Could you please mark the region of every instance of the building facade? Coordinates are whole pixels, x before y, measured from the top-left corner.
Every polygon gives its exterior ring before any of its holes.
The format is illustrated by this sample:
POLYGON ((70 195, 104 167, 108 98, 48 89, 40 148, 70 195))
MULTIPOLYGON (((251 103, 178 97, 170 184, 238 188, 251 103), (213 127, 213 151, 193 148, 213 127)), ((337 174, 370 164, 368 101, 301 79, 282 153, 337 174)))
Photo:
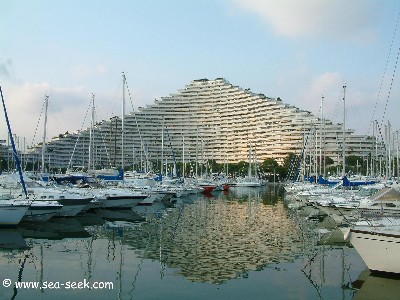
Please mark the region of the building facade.
MULTIPOLYGON (((326 119, 321 120, 309 112, 284 103, 278 98, 274 99, 231 84, 223 78, 212 80, 204 79, 194 80, 176 93, 164 97, 123 117, 114 117, 107 121, 95 123, 93 127, 73 133, 61 134, 47 143, 46 159, 52 168, 70 167, 78 165, 95 168, 119 167, 141 169, 154 168, 154 161, 170 162, 174 161, 203 161, 207 159, 215 159, 218 163, 248 161, 250 147, 255 158, 260 162, 268 158, 273 158, 282 163, 284 158, 290 153, 302 153, 311 157, 319 153, 331 158, 338 164, 342 161, 343 133, 343 124, 335 124, 326 119)), ((346 154, 367 157, 375 148, 375 138, 355 134, 353 130, 345 129, 346 154)), ((41 146, 37 145, 30 150, 25 161, 38 161, 41 157, 41 146)))

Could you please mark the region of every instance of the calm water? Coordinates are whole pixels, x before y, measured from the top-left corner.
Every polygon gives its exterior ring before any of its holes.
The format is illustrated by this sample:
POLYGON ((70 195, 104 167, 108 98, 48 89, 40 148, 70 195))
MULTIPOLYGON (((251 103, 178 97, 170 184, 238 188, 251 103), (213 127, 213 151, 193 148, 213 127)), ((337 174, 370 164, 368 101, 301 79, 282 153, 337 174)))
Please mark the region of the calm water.
POLYGON ((373 294, 368 290, 377 291, 381 299, 386 294, 390 300, 392 290, 399 294, 400 281, 396 279, 375 277, 363 271, 367 268, 354 249, 346 246, 329 244, 319 245, 320 234, 316 230, 320 224, 286 208, 279 187, 261 188, 233 188, 229 192, 216 194, 211 197, 201 196, 178 200, 176 207, 167 208, 161 203, 148 207, 140 207, 135 212, 127 211, 94 213, 71 219, 59 219, 43 224, 25 224, 14 230, 0 230, 0 243, 4 246, 0 252, 0 299, 220 299, 365 299, 373 294), (17 288, 17 284, 26 284, 17 288))

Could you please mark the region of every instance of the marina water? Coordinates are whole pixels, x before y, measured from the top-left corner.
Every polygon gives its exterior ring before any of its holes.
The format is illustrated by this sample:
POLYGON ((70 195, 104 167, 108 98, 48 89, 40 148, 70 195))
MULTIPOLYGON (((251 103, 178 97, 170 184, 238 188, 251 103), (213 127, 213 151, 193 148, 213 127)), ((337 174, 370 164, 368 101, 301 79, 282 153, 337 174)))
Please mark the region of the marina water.
POLYGON ((380 299, 391 299, 392 293, 399 293, 400 281, 396 278, 388 278, 370 274, 361 258, 351 246, 332 239, 321 241, 321 220, 310 219, 297 210, 286 208, 282 186, 272 184, 259 188, 233 187, 228 191, 177 199, 175 205, 167 207, 160 202, 150 206, 136 207, 134 211, 97 211, 72 218, 58 218, 42 223, 22 223, 16 229, 0 229, 0 299, 228 299, 367 299, 377 293, 380 299))

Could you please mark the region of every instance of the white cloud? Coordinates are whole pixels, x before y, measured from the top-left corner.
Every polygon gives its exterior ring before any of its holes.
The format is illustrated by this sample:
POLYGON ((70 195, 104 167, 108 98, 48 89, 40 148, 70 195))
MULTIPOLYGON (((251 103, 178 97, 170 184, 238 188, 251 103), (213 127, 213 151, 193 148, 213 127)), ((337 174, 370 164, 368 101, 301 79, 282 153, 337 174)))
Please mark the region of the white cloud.
POLYGON ((342 76, 338 73, 325 73, 312 79, 312 80, 308 87, 304 90, 301 102, 304 104, 305 108, 311 111, 318 116, 320 112, 320 107, 321 97, 324 96, 324 117, 330 118, 334 112, 335 106, 336 105, 332 105, 337 102, 338 96, 340 94, 340 90, 343 85, 343 80, 342 76))
POLYGON ((92 67, 93 66, 83 65, 77 65, 70 68, 73 76, 81 78, 90 77, 92 77, 96 75, 103 75, 107 73, 107 68, 101 65, 92 67))
POLYGON ((378 1, 354 0, 350 1, 346 0, 325 1, 319 0, 266 0, 262 1, 258 0, 231 0, 240 8, 249 11, 257 15, 267 24, 271 26, 277 35, 292 37, 309 37, 330 38, 350 40, 366 43, 375 40, 375 33, 373 25, 378 16, 382 4, 378 1))
MULTIPOLYGON (((62 132, 78 129, 81 127, 83 117, 90 100, 90 94, 80 87, 68 89, 64 88, 52 88, 49 83, 36 83, 26 82, 21 84, 7 84, 2 87, 3 93, 13 133, 19 136, 27 137, 27 143, 31 144, 33 138, 36 142, 40 141, 43 135, 43 120, 44 118, 43 105, 46 95, 49 95, 48 126, 48 137, 55 136, 62 132)), ((7 134, 4 120, 1 123, 1 138, 4 139, 7 134)))
POLYGON ((311 85, 308 89, 307 93, 305 94, 305 98, 315 98, 315 96, 319 96, 319 97, 325 93, 330 92, 334 89, 335 90, 337 90, 343 82, 342 76, 338 73, 325 73, 323 74, 318 76, 313 79, 311 85))

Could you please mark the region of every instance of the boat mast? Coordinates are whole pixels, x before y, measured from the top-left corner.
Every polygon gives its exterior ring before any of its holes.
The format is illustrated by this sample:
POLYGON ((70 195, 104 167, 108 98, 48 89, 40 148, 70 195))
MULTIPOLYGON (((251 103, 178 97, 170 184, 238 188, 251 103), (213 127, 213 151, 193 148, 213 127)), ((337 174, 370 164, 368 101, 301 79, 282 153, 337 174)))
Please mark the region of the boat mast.
POLYGON ((391 161, 392 163, 391 144, 391 125, 388 119, 387 132, 387 142, 388 146, 387 147, 388 151, 387 158, 387 168, 386 175, 387 173, 387 178, 391 178, 392 174, 391 161))
POLYGON ((8 133, 12 148, 14 157, 15 159, 21 183, 25 196, 28 197, 28 196, 25 183, 23 176, 23 175, 17 152, 12 134, 11 127, 9 121, 7 112, 3 95, 2 90, 0 85, 0 94, 4 112, 4 114, 8 130, 8 133))
POLYGON ((185 168, 186 170, 185 165, 185 141, 183 133, 182 135, 182 141, 183 145, 182 154, 182 176, 184 179, 185 175, 185 168))
MULTIPOLYGON (((378 157, 378 125, 378 121, 376 120, 374 120, 374 124, 373 126, 374 130, 375 144, 375 156, 374 161, 375 159, 374 168, 374 173, 375 177, 377 173, 378 157)), ((380 176, 382 174, 379 174, 379 178, 380 176)))
POLYGON ((318 177, 318 138, 317 123, 315 123, 314 130, 313 130, 315 135, 313 139, 314 141, 314 169, 316 181, 318 177))
POLYGON ((249 150, 248 165, 249 163, 248 170, 248 177, 250 178, 252 177, 251 174, 252 176, 251 171, 251 153, 252 155, 251 143, 249 143, 249 150))
POLYGON ((397 162, 396 166, 396 170, 397 180, 399 177, 399 130, 397 130, 396 133, 396 138, 397 142, 396 149, 396 158, 397 162))
POLYGON ((323 101, 324 97, 322 95, 321 100, 321 111, 320 128, 320 140, 319 157, 319 174, 324 175, 323 173, 322 166, 322 159, 323 135, 323 129, 322 131, 323 123, 323 101))
POLYGON ((43 137, 42 146, 42 156, 41 169, 41 173, 44 174, 45 170, 45 157, 44 159, 46 148, 46 142, 45 144, 46 138, 47 120, 48 101, 49 96, 47 94, 45 97, 45 110, 44 127, 43 137))
POLYGON ((196 156, 195 171, 195 176, 197 180, 198 177, 198 158, 199 160, 198 155, 198 142, 199 138, 198 127, 196 129, 196 156))
POLYGON ((93 159, 93 137, 94 119, 94 99, 95 97, 93 92, 92 95, 92 101, 91 118, 91 122, 89 134, 89 154, 88 169, 89 171, 94 169, 93 167, 92 169, 93 159))
POLYGON ((163 117, 162 125, 161 138, 161 176, 163 176, 163 172, 164 156, 164 122, 165 122, 163 117))
POLYGON ((126 79, 125 74, 126 73, 122 72, 123 85, 122 96, 122 117, 121 122, 122 120, 121 138, 121 145, 122 143, 121 150, 121 168, 123 171, 124 167, 124 129, 125 103, 125 91, 126 79))
POLYGON ((346 117, 345 102, 345 98, 346 86, 343 86, 343 137, 342 154, 343 160, 342 173, 343 178, 345 175, 345 125, 346 117))
POLYGON ((135 169, 135 161, 134 163, 135 155, 135 147, 133 142, 132 155, 132 171, 136 170, 135 169))

